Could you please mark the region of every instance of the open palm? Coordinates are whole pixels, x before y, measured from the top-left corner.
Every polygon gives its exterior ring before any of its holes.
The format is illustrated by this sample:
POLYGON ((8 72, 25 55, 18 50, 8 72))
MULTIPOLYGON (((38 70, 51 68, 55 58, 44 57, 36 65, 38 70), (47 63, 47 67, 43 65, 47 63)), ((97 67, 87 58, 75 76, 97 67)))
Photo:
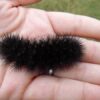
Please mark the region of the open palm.
MULTIPOLYGON (((8 98, 11 100, 15 100, 15 99, 19 100, 23 99, 24 100, 100 100, 100 69, 100 52, 99 54, 100 48, 100 43, 93 40, 88 40, 84 38, 99 39, 100 39, 100 21, 95 19, 84 16, 69 14, 70 13, 52 12, 48 12, 41 10, 30 8, 26 8, 18 5, 21 5, 29 3, 23 0, 23 2, 11 0, 7 1, 1 0, 0 3, 0 36, 2 37, 3 34, 17 34, 24 37, 25 38, 32 39, 36 38, 36 39, 49 36, 62 35, 73 35, 81 37, 80 39, 85 47, 83 61, 76 65, 73 69, 67 70, 59 70, 54 73, 55 76, 45 76, 34 77, 38 74, 36 73, 29 73, 24 70, 20 71, 16 71, 12 70, 10 66, 4 65, 3 65, 1 60, 0 75, 0 100, 7 100, 8 98)), ((30 0, 29 2, 35 2, 38 0, 30 0)))

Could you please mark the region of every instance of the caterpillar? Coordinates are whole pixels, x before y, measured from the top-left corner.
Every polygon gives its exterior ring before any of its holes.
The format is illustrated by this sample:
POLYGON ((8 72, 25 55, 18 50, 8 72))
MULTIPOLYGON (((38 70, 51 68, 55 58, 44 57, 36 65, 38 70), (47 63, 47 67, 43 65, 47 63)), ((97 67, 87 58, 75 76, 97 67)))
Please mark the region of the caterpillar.
POLYGON ((75 64, 80 61, 81 61, 83 54, 83 46, 81 42, 76 37, 70 36, 56 36, 53 38, 48 37, 47 39, 41 39, 37 41, 35 40, 31 40, 25 39, 22 37, 11 35, 13 36, 7 36, 3 37, 1 41, 0 42, 0 55, 5 62, 6 63, 8 64, 13 63, 16 70, 19 70, 23 68, 27 69, 27 71, 34 72, 36 69, 39 73, 48 74, 48 71, 51 69, 55 71, 55 70, 59 69, 61 70, 65 68, 68 69, 72 67, 75 64))

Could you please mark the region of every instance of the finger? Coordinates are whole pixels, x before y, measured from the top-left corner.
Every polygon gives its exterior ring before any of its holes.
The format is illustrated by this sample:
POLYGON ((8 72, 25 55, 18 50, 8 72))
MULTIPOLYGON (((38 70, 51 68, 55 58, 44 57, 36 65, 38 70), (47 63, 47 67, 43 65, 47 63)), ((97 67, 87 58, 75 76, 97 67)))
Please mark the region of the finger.
POLYGON ((81 40, 84 47, 83 48, 84 56, 82 61, 84 62, 96 64, 100 64, 100 43, 96 41, 84 39, 83 40, 81 37, 80 42, 81 40))
POLYGON ((100 74, 99 75, 100 71, 99 73, 100 67, 99 69, 100 65, 100 53, 99 55, 100 47, 100 43, 92 40, 89 40, 81 38, 80 40, 82 43, 84 47, 83 53, 84 55, 82 61, 83 62, 85 63, 80 63, 79 65, 75 65, 74 69, 71 70, 71 73, 69 69, 68 73, 66 69, 64 72, 64 70, 60 72, 61 71, 56 71, 58 72, 54 74, 57 76, 65 77, 65 76, 69 78, 76 79, 83 81, 89 82, 92 83, 99 84, 100 82, 99 78, 100 74))
POLYGON ((14 4, 15 6, 22 5, 27 5, 33 3, 35 3, 40 1, 42 0, 10 0, 15 3, 14 4))
POLYGON ((71 14, 67 13, 51 12, 49 12, 48 15, 51 23, 56 34, 57 32, 59 36, 60 35, 68 35, 66 34, 76 35, 78 36, 91 38, 100 39, 100 27, 99 29, 100 25, 100 21, 96 19, 84 16, 71 14))
POLYGON ((31 74, 24 71, 26 70, 21 71, 17 71, 11 70, 11 69, 9 66, 5 75, 4 79, 0 88, 0 100, 6 100, 10 99, 11 100, 15 100, 17 97, 17 100, 21 100, 21 95, 22 97, 24 90, 25 92, 25 88, 26 88, 29 83, 30 85, 30 83, 35 76, 35 73, 31 74))
POLYGON ((54 75, 56 76, 68 78, 75 80, 77 80, 87 82, 93 84, 100 84, 100 65, 85 63, 80 63, 74 66, 73 67, 72 69, 68 70, 67 69, 61 70, 57 70, 54 75))
POLYGON ((5 66, 3 60, 0 59, 0 88, 4 79, 5 74, 7 69, 7 68, 6 64, 5 66))
POLYGON ((62 79, 53 78, 53 77, 42 76, 40 77, 35 79, 30 85, 27 89, 27 90, 24 95, 24 100, 99 100, 100 98, 100 87, 96 85, 91 84, 78 81, 68 79, 64 79, 60 78, 62 79))

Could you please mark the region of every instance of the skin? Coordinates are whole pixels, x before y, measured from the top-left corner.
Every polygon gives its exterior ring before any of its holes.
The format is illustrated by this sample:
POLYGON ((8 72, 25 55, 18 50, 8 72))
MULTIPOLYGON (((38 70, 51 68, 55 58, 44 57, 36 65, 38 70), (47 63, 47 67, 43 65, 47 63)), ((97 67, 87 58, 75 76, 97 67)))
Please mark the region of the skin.
POLYGON ((48 36, 63 35, 67 35, 69 34, 82 37, 80 39, 80 40, 83 44, 85 49, 84 50, 84 56, 82 62, 81 62, 73 67, 72 69, 68 70, 58 70, 53 74, 56 76, 49 76, 43 75, 36 77, 34 77, 38 74, 36 72, 32 73, 29 73, 24 69, 20 71, 16 71, 11 68, 11 65, 4 65, 3 61, 1 59, 0 64, 0 100, 53 100, 100 100, 100 48, 100 44, 98 41, 94 41, 94 39, 100 40, 100 21, 96 19, 84 16, 58 12, 48 12, 41 10, 33 9, 29 8, 19 7, 19 5, 24 5, 37 2, 39 0, 17 0, 8 0, 10 1, 4 0, 6 1, 2 0, 0 2, 0 34, 1 38, 4 34, 6 35, 10 33, 13 34, 17 34, 24 37, 25 38, 32 39, 36 38, 36 39, 48 37, 46 36, 50 35, 48 36), (85 38, 90 38, 89 40, 85 38))

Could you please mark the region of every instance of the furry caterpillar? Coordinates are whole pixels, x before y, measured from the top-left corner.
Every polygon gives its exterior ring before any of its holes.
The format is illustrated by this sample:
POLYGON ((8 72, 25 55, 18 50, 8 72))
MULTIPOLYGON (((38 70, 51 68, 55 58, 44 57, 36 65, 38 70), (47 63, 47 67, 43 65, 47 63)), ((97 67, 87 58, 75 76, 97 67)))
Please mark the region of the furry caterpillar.
POLYGON ((72 65, 80 61, 83 55, 83 46, 79 40, 75 37, 67 36, 57 36, 53 38, 47 38, 46 40, 42 39, 38 41, 34 40, 31 41, 23 38, 21 38, 18 36, 5 36, 0 43, 0 56, 4 59, 5 63, 9 64, 12 63, 15 65, 15 69, 22 69, 23 67, 27 69, 27 70, 32 72, 36 70, 42 73, 46 74, 51 69, 55 70, 60 69, 67 68, 71 68, 72 65))

